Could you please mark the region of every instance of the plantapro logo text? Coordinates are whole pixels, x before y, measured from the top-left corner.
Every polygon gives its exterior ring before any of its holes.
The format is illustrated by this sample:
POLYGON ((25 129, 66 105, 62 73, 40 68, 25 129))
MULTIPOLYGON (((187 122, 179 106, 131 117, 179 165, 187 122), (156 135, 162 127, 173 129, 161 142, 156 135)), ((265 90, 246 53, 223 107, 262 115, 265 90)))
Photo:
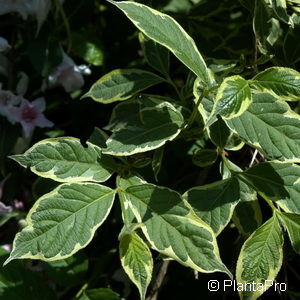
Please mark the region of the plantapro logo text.
POLYGON ((262 283, 250 282, 252 283, 246 282, 248 283, 239 283, 234 280, 224 280, 224 290, 225 292, 227 288, 229 289, 233 289, 234 291, 243 292, 249 291, 250 292, 260 291, 264 292, 271 287, 274 287, 275 291, 279 291, 282 292, 287 290, 287 285, 284 283, 279 283, 275 282, 272 280, 266 280, 262 283))
POLYGON ((256 291, 260 292, 264 292, 268 289, 272 287, 273 287, 275 291, 278 291, 283 292, 287 290, 287 286, 285 283, 281 283, 275 282, 272 280, 265 280, 264 282, 258 283, 253 281, 253 282, 242 283, 238 282, 235 280, 224 280, 221 284, 216 280, 210 280, 208 283, 208 287, 209 291, 218 291, 223 290, 224 292, 227 291, 231 290, 239 292, 256 292, 256 291))

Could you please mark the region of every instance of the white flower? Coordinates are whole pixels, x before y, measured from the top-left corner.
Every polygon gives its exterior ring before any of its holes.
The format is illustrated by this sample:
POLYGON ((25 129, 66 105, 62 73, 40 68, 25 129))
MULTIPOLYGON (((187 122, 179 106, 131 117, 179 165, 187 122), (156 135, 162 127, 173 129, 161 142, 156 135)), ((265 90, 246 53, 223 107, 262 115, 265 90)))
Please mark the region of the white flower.
POLYGON ((0 52, 5 52, 11 48, 11 47, 6 39, 2 37, 0 37, 0 52))
POLYGON ((91 72, 89 68, 85 65, 77 66, 71 58, 65 54, 64 54, 62 63, 59 65, 53 73, 49 75, 48 80, 49 87, 59 85, 63 86, 66 92, 72 92, 81 88, 84 84, 84 79, 82 74, 89 75, 91 72))
POLYGON ((38 24, 37 34, 40 30, 42 25, 46 19, 50 10, 51 6, 51 0, 32 0, 31 11, 31 15, 33 15, 36 17, 38 24))
POLYGON ((38 28, 37 33, 38 33, 43 23, 46 19, 51 7, 51 0, 0 0, 0 15, 2 15, 10 13, 16 13, 20 14, 23 19, 25 20, 29 17, 27 16, 32 16, 37 19, 38 23, 38 28))
POLYGON ((23 129, 24 137, 26 138, 30 136, 33 132, 35 127, 52 127, 54 124, 45 117, 43 113, 45 109, 45 102, 44 98, 39 98, 31 102, 23 98, 19 107, 14 107, 10 108, 10 115, 13 121, 20 123, 23 129))
POLYGON ((0 15, 2 15, 10 13, 19 13, 25 21, 27 18, 30 12, 31 6, 32 5, 31 0, 0 0, 0 15))

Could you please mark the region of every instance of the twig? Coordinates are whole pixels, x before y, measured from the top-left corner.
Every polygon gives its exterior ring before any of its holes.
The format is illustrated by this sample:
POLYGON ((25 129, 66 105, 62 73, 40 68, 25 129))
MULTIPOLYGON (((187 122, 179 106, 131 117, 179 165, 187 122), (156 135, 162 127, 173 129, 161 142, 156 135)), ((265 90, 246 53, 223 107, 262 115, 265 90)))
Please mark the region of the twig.
POLYGON ((252 167, 253 164, 255 160, 258 153, 258 151, 256 148, 255 150, 252 157, 250 164, 249 163, 249 168, 252 167))
POLYGON ((165 260, 162 265, 156 279, 150 292, 148 298, 147 296, 146 300, 157 300, 158 295, 159 291, 160 290, 164 279, 167 272, 168 267, 170 262, 170 260, 165 260))

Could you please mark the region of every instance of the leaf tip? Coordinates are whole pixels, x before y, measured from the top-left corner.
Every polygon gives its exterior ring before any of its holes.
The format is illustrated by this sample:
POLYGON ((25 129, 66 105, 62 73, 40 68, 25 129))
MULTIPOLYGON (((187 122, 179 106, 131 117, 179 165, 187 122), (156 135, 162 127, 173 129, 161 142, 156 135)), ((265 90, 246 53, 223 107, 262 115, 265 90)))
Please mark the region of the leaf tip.
POLYGON ((12 155, 7 157, 13 160, 19 164, 24 167, 26 167, 30 166, 30 161, 26 155, 27 154, 19 154, 15 155, 12 155))
POLYGON ((91 97, 91 94, 89 90, 87 93, 83 94, 80 98, 80 100, 84 99, 85 98, 91 97))
POLYGON ((11 257, 11 254, 5 261, 3 264, 3 267, 5 267, 8 263, 14 259, 15 258, 11 257))

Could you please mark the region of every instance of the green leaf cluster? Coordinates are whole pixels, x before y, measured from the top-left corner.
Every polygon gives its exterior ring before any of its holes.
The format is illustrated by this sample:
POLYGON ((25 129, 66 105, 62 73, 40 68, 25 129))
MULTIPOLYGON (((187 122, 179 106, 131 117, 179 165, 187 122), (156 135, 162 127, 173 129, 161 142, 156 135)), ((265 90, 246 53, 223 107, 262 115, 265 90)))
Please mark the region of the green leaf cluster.
MULTIPOLYGON (((39 176, 59 182, 57 187, 37 200, 27 215, 25 227, 16 235, 11 253, 5 264, 13 260, 26 258, 53 261, 66 259, 90 243, 96 231, 107 218, 118 195, 123 224, 119 237, 119 251, 121 264, 131 281, 137 286, 141 299, 145 299, 152 276, 154 263, 152 256, 155 250, 162 256, 203 273, 224 272, 232 278, 232 270, 225 266, 220 256, 217 238, 228 226, 234 226, 244 239, 238 256, 235 272, 238 284, 254 283, 265 285, 266 281, 275 281, 283 263, 285 235, 296 254, 300 253, 300 117, 295 108, 300 98, 300 73, 291 67, 273 66, 258 70, 259 62, 255 61, 253 73, 239 72, 234 63, 223 62, 218 69, 205 61, 192 38, 174 18, 149 6, 131 1, 108 1, 123 12, 139 31, 139 39, 145 60, 153 71, 131 68, 113 70, 96 81, 85 95, 101 105, 122 101, 115 104, 108 124, 104 129, 111 132, 110 136, 97 128, 86 143, 72 137, 51 138, 36 143, 23 154, 15 155, 10 158, 39 176), (143 178, 145 167, 153 173, 153 180, 158 181, 162 165, 168 156, 169 145, 176 145, 176 151, 180 153, 179 141, 192 142, 195 150, 191 156, 191 161, 203 176, 215 165, 219 164, 219 175, 216 181, 207 183, 205 179, 195 186, 180 190, 156 184, 143 178), (191 72, 183 88, 173 80, 170 63, 170 52, 191 72), (245 149, 253 154, 252 161, 239 166, 231 161, 232 153, 245 149), (147 94, 142 92, 159 84, 173 88, 176 96, 147 94), (262 201, 270 210, 268 219, 262 218, 262 201), (113 188, 110 183, 104 184, 116 173, 116 183, 113 188)), ((279 25, 294 27, 294 20, 286 7, 295 5, 284 1, 255 0, 253 5, 250 1, 240 1, 251 11, 256 45, 255 50, 265 56, 272 55, 273 48, 280 36, 279 25)), ((266 291, 265 287, 259 290, 240 290, 240 299, 256 299, 266 291)), ((104 290, 98 291, 90 289, 85 291, 80 299, 93 299, 93 294, 110 292, 104 290)), ((100 58, 89 57, 90 49, 84 56, 86 60, 97 65, 101 64, 100 58)), ((113 300, 119 296, 110 293, 109 297, 113 300)))

